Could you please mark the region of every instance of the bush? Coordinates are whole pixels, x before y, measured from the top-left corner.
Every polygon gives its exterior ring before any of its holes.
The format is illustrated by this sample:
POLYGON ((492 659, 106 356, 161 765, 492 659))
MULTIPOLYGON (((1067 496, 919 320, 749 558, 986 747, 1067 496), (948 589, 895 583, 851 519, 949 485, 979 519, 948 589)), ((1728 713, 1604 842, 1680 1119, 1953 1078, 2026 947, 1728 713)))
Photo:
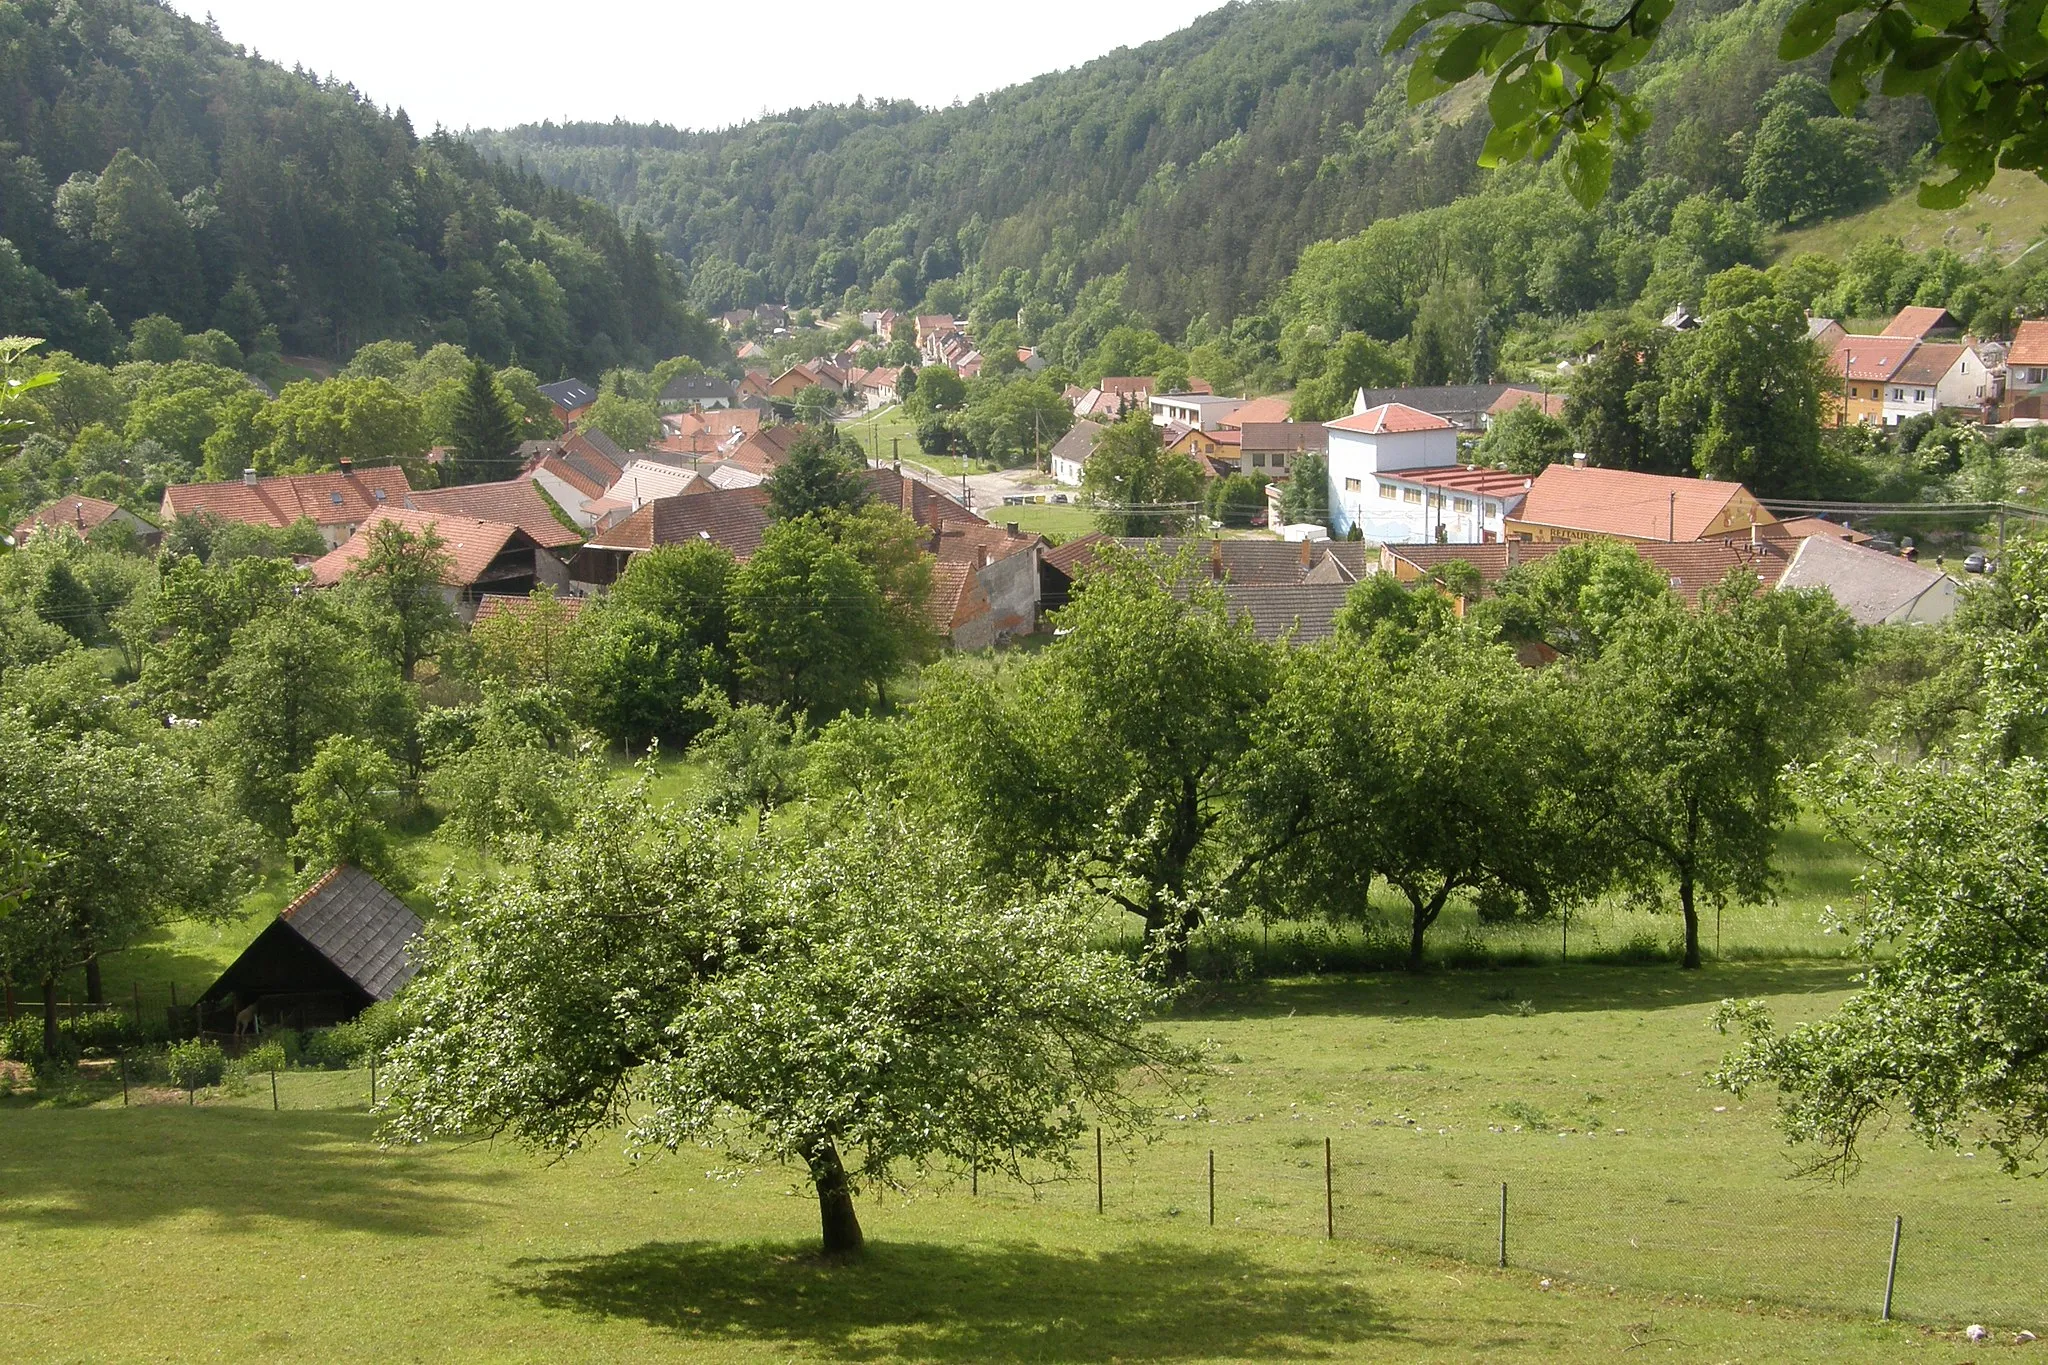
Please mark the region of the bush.
POLYGON ((60 1031, 68 1033, 82 1052, 89 1054, 108 1055, 145 1045, 152 1040, 152 1030, 133 1017, 116 1009, 100 1009, 79 1017, 60 1021, 60 1031))
POLYGON ((42 1054, 43 1028, 40 1018, 24 1015, 9 1023, 0 1024, 0 1059, 31 1062, 42 1054))
POLYGON ((283 1070, 288 1064, 286 1050, 281 1041, 274 1039, 246 1051, 235 1061, 235 1070, 244 1076, 252 1076, 275 1070, 283 1070))
POLYGON ((167 1067, 170 1078, 174 1084, 189 1091, 218 1084, 226 1075, 226 1058, 219 1045, 207 1040, 195 1039, 174 1044, 167 1053, 167 1067))
POLYGON ((301 1060, 304 1065, 326 1069, 340 1069, 352 1066, 364 1050, 359 1031, 353 1023, 346 1023, 329 1028, 308 1031, 302 1035, 300 1047, 301 1060))

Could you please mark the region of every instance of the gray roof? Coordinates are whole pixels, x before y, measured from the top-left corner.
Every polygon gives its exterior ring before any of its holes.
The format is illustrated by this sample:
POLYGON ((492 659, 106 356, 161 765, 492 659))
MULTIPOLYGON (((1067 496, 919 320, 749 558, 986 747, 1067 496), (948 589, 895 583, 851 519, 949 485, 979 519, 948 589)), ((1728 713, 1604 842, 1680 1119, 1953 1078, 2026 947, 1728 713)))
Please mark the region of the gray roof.
POLYGON ((1197 559, 1214 576, 1231 585, 1247 587, 1298 586, 1306 582, 1335 582, 1345 586, 1366 574, 1366 548, 1362 542, 1335 541, 1315 542, 1289 542, 1266 538, 1121 538, 1120 543, 1131 550, 1155 550, 1169 558, 1194 545, 1197 559))
POLYGON ((1945 620, 1955 609, 1956 583, 1946 575, 1904 559, 1829 536, 1811 536, 1803 539, 1776 585, 1780 589, 1823 587, 1858 624, 1871 625, 1889 622, 1945 620))
POLYGON ((598 395, 590 385, 579 379, 572 378, 539 386, 539 392, 555 404, 567 410, 578 409, 593 402, 598 395))
POLYGON ((1332 633, 1334 618, 1342 608, 1351 589, 1351 584, 1322 583, 1291 586, 1277 586, 1225 584, 1224 591, 1231 616, 1249 618, 1258 639, 1272 642, 1290 634, 1293 644, 1311 644, 1328 638, 1332 633))
POLYGON ((1076 420, 1072 428, 1059 439, 1051 449, 1050 457, 1085 463, 1092 452, 1094 442, 1103 429, 1101 425, 1085 419, 1076 420))
POLYGON ((1442 386, 1417 386, 1363 390, 1366 408, 1392 403, 1398 403, 1442 417, 1460 426, 1478 427, 1481 418, 1510 386, 1504 383, 1442 386))
POLYGON ((660 392, 659 399, 664 402, 697 402, 720 399, 730 402, 737 397, 737 387, 734 382, 721 376, 710 374, 679 374, 672 377, 660 392))
POLYGON ((387 1001, 412 978, 415 968, 404 953, 407 945, 422 932, 422 923, 407 905, 372 876, 350 865, 335 867, 280 913, 279 919, 373 998, 387 1001))

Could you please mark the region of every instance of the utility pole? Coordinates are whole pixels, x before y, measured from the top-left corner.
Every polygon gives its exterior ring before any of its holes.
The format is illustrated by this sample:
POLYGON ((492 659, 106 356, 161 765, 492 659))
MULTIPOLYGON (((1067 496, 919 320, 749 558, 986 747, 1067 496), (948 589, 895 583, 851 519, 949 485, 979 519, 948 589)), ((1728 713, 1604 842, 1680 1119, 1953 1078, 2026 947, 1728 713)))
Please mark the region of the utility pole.
POLYGON ((1675 542, 1675 510, 1676 494, 1674 490, 1670 495, 1669 502, 1669 509, 1667 525, 1667 542, 1675 542))

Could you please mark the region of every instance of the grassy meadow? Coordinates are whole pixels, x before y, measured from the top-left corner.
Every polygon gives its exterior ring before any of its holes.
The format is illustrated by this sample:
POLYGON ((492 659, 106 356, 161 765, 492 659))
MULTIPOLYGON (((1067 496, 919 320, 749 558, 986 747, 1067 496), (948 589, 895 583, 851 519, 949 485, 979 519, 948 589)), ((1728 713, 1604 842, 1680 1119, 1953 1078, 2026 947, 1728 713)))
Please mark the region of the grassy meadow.
MULTIPOLYGON (((1740 1101, 1707 1079, 1729 1044, 1708 1022, 1719 999, 1762 996, 1785 1023, 1826 1013, 1853 984, 1844 938, 1823 932, 1826 906, 1851 894, 1854 860, 1812 826, 1786 839, 1787 895, 1775 906, 1728 913, 1719 956, 1694 975, 1670 961, 1673 917, 1607 904, 1576 917, 1566 964, 1559 925, 1487 926, 1459 908, 1434 930, 1430 972, 1374 971, 1393 926, 1238 925, 1204 946, 1204 976, 1162 1026, 1207 1048, 1211 1071, 1164 1102, 1164 1121, 1130 1146, 1108 1145, 1099 1216, 1092 1145, 1066 1171, 924 1173, 860 1201, 872 1250, 859 1265, 826 1265, 815 1256, 816 1204, 785 1169, 714 1181, 708 1152, 630 1163, 609 1136, 560 1161, 491 1141, 383 1149, 364 1071, 284 1072, 273 1107, 268 1078, 199 1094, 137 1093, 124 1109, 117 1078, 103 1069, 62 1103, 0 1098, 0 1330, 23 1359, 928 1360, 1946 1360, 1963 1324, 2048 1328, 2039 1190, 1972 1149, 1932 1153, 1902 1133, 1881 1136, 1849 1184, 1797 1179, 1765 1095, 1740 1101), (1894 1324, 1876 1322, 1894 1214, 1904 1218, 1894 1324), (1509 1268, 1497 1267, 1501 1184, 1509 1186, 1509 1268)), ((196 991, 258 930, 289 892, 281 876, 251 896, 245 920, 217 928, 182 927, 108 963, 110 994, 169 977, 196 991)), ((420 882, 482 870, 470 856, 420 835, 410 848, 420 882)), ((670 764, 660 794, 685 794, 695 774, 670 764)))

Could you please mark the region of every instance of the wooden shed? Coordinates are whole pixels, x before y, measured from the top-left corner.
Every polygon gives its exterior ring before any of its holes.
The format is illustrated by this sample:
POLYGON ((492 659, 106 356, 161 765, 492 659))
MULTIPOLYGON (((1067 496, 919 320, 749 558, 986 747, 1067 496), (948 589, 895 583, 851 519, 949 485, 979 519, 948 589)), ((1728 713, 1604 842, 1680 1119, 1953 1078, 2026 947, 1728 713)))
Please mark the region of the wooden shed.
POLYGON ((198 1024, 202 1031, 230 1032, 237 1012, 253 1005, 262 1025, 301 1028, 325 1027, 352 1018, 373 1003, 389 999, 412 978, 415 968, 407 957, 407 947, 422 931, 422 922, 404 902, 369 874, 344 864, 327 872, 279 914, 198 1000, 198 1024))

